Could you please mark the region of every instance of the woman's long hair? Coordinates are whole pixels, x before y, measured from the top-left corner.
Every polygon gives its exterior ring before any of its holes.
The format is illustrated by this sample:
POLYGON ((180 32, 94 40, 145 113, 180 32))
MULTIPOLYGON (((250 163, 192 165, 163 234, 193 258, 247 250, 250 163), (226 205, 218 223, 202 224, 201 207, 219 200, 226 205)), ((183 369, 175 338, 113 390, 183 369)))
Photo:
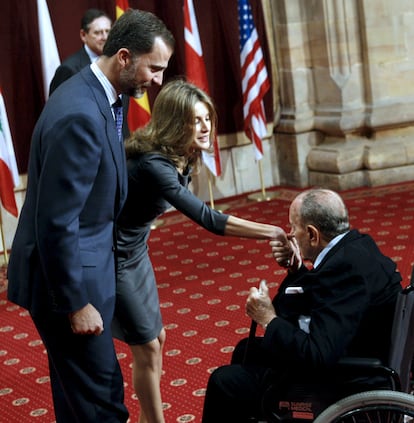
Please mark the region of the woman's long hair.
POLYGON ((201 151, 192 147, 195 135, 195 106, 198 101, 205 104, 209 112, 211 121, 210 148, 216 132, 217 122, 217 115, 211 98, 202 90, 196 86, 181 79, 177 79, 165 84, 157 96, 153 106, 151 120, 146 126, 135 131, 125 143, 127 158, 131 158, 141 153, 157 152, 166 156, 179 168, 185 169, 189 166, 196 169, 200 163, 201 151))

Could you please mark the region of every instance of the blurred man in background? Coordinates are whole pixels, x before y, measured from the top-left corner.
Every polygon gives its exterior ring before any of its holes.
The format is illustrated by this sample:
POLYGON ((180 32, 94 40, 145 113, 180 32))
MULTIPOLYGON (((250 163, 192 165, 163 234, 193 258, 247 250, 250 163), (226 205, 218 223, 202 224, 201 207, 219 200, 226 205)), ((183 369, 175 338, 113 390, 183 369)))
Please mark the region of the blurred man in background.
POLYGON ((80 38, 84 44, 81 49, 74 53, 64 60, 62 64, 57 68, 49 88, 49 96, 62 83, 78 72, 83 68, 96 60, 101 55, 110 30, 112 25, 112 21, 104 11, 96 9, 88 9, 84 14, 81 20, 80 38))

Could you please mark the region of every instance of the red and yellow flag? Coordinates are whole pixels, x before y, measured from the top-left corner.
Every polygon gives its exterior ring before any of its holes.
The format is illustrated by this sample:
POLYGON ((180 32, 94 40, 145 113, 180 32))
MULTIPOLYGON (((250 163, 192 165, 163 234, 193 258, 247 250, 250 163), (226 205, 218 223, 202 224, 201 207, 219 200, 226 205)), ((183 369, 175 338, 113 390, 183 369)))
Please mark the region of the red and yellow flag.
MULTIPOLYGON (((127 119, 129 130, 132 132, 138 128, 143 126, 149 121, 151 116, 151 112, 147 93, 145 92, 141 98, 137 99, 131 97, 130 99, 127 119)), ((129 3, 128 0, 116 0, 116 16, 117 20, 129 7, 129 3)))

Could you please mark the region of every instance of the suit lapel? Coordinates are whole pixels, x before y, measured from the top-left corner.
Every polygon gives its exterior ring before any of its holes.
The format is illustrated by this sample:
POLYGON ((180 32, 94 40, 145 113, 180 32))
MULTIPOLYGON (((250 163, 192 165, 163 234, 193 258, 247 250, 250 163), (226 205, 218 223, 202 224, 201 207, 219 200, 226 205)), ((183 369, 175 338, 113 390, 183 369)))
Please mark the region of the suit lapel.
POLYGON ((111 108, 103 88, 91 70, 89 65, 80 72, 91 87, 102 115, 105 122, 105 131, 107 135, 107 140, 109 144, 114 162, 117 170, 117 175, 119 190, 119 208, 116 212, 117 215, 120 210, 126 198, 127 192, 127 177, 125 151, 122 142, 119 141, 117 130, 111 108))
POLYGON ((79 52, 79 57, 78 55, 80 69, 82 69, 86 66, 91 63, 91 61, 84 47, 82 47, 82 48, 79 52))
POLYGON ((351 241, 355 240, 359 235, 358 231, 354 229, 348 232, 337 244, 332 247, 326 255, 321 262, 318 267, 318 269, 331 257, 341 248, 346 244, 351 241))

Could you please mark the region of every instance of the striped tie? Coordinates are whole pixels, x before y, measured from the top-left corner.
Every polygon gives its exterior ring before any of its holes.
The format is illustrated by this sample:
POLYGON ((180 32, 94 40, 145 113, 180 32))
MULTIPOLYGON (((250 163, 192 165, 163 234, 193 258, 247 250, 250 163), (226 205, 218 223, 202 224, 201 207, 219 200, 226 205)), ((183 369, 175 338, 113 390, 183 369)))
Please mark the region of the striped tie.
POLYGON ((112 105, 114 111, 115 121, 119 139, 119 142, 123 140, 122 132, 123 118, 123 111, 122 102, 120 98, 118 98, 118 100, 114 103, 112 105))

